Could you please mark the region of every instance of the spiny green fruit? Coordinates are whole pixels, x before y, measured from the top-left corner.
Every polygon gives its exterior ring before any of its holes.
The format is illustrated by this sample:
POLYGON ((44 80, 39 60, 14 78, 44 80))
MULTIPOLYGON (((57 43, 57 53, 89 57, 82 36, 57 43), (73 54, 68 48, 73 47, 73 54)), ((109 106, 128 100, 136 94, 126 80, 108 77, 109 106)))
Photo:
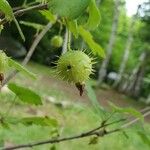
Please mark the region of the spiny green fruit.
POLYGON ((53 47, 57 47, 58 48, 62 46, 63 42, 63 40, 61 36, 58 35, 54 36, 51 40, 51 44, 53 47))
POLYGON ((1 50, 0 51, 0 73, 3 73, 7 70, 8 66, 8 58, 6 54, 1 50))
POLYGON ((92 72, 93 71, 92 66, 93 63, 91 58, 88 55, 81 51, 77 50, 70 50, 61 56, 60 57, 57 63, 57 72, 60 77, 64 80, 69 81, 67 82, 72 82, 76 84, 79 83, 81 84, 88 80, 90 75, 92 72))

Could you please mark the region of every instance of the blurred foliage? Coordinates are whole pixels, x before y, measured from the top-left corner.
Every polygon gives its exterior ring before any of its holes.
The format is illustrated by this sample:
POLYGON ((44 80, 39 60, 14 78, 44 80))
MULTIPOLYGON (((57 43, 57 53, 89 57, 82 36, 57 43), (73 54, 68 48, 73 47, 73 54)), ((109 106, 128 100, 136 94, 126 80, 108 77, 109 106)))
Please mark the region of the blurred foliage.
MULTIPOLYGON (((90 6, 86 11, 83 3, 89 3, 89 1, 84 0, 81 6, 82 8, 82 14, 78 17, 78 11, 74 10, 75 14, 73 17, 77 17, 77 22, 68 22, 69 29, 73 32, 73 35, 78 36, 78 34, 76 31, 76 23, 83 25, 86 30, 87 25, 93 25, 93 30, 91 31, 93 38, 97 43, 101 45, 103 49, 106 49, 111 31, 113 16, 114 5, 114 1, 110 0, 101 0, 100 4, 98 7, 100 11, 99 15, 95 10, 95 12, 91 9, 96 6, 92 2, 90 6), (89 16, 93 16, 93 12, 97 14, 95 20, 100 17, 100 24, 96 29, 95 27, 98 23, 93 24, 93 20, 89 16)), ((149 14, 147 10, 146 4, 141 5, 141 14, 136 22, 134 34, 134 41, 131 48, 130 54, 126 68, 126 74, 130 75, 133 69, 138 62, 139 61, 139 57, 144 50, 145 49, 150 49, 149 40, 150 42, 149 30, 150 32, 150 23, 149 14)), ((12 21, 11 25, 4 26, 6 30, 2 30, 2 36, 9 36, 15 38, 25 46, 27 50, 28 50, 32 42, 36 36, 39 31, 39 29, 34 28, 31 26, 23 24, 26 22, 34 23, 37 25, 41 25, 40 27, 44 25, 48 22, 47 18, 43 17, 42 13, 37 11, 31 11, 18 18, 18 21, 24 21, 20 25, 26 38, 25 43, 22 43, 20 36, 17 34, 17 29, 12 21)), ((32 59, 40 63, 48 65, 52 65, 53 61, 57 60, 57 56, 61 55, 62 48, 56 48, 51 45, 51 39, 56 35, 61 35, 64 39, 65 29, 60 23, 56 23, 54 27, 46 34, 37 47, 35 52, 33 55, 32 59)), ((119 24, 117 32, 117 38, 114 46, 113 51, 112 57, 108 67, 108 73, 114 71, 112 72, 117 72, 119 68, 121 61, 123 57, 125 45, 128 35, 129 30, 129 26, 131 22, 131 17, 127 17, 125 6, 125 2, 126 1, 122 0, 121 10, 121 14, 119 20, 119 24)), ((88 48, 80 37, 77 39, 72 35, 72 49, 79 49, 83 48, 87 49, 87 53, 89 52, 88 48)), ((12 7, 24 6, 31 3, 36 1, 33 0, 19 0, 13 1, 9 0, 9 2, 12 7)), ((141 95, 146 97, 149 92, 149 83, 144 82, 142 88, 141 95)), ((67 9, 62 9, 63 14, 59 10, 60 5, 56 5, 52 9, 59 14, 63 15, 74 15, 74 14, 66 14, 67 9)), ((97 58, 97 63, 95 66, 96 74, 92 77, 97 78, 98 74, 98 70, 101 63, 102 59, 97 58)), ((147 66, 144 78, 147 77, 150 72, 149 62, 148 60, 146 67, 147 66)), ((65 1, 69 7, 73 7, 71 6, 72 1, 65 1)))

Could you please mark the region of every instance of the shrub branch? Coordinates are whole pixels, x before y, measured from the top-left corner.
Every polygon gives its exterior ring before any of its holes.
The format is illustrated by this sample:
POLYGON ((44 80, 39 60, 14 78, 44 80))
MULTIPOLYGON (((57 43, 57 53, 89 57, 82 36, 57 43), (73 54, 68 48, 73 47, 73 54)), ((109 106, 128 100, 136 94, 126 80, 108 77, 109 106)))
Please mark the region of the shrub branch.
MULTIPOLYGON (((29 61, 31 59, 32 55, 34 52, 37 46, 43 37, 52 26, 52 23, 49 22, 43 29, 36 37, 31 46, 27 54, 22 63, 24 65, 26 65, 29 61)), ((9 75, 8 76, 3 82, 2 85, 3 86, 13 78, 18 72, 19 71, 15 70, 9 75)))
MULTIPOLYGON (((37 10, 48 9, 48 4, 40 4, 36 5, 26 8, 21 9, 14 12, 14 16, 17 17, 22 15, 32 10, 37 10)), ((4 24, 10 21, 5 18, 4 17, 1 21, 0 19, 0 25, 4 24)))
MULTIPOLYGON (((106 127, 116 123, 118 123, 126 120, 127 119, 122 119, 109 123, 107 123, 107 120, 103 121, 100 126, 97 126, 99 127, 93 129, 86 132, 84 132, 78 135, 68 137, 53 139, 51 139, 43 141, 31 143, 25 144, 9 147, 4 148, 1 150, 11 150, 23 148, 31 148, 35 146, 43 145, 48 144, 60 143, 61 142, 68 141, 72 140, 79 139, 87 137, 95 136, 102 137, 106 135, 111 134, 115 132, 121 131, 126 128, 132 125, 141 119, 137 118, 135 119, 134 119, 126 123, 119 128, 108 131, 105 129, 106 127)), ((143 114, 143 117, 147 117, 146 116, 150 115, 150 110, 149 110, 143 114)))

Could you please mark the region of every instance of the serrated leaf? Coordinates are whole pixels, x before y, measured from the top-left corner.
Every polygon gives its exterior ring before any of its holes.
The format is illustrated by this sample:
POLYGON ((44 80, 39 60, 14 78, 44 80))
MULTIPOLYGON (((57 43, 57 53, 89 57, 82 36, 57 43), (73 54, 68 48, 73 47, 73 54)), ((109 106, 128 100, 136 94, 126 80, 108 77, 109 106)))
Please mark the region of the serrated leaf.
POLYGON ((26 125, 30 125, 34 124, 44 126, 48 126, 57 127, 58 125, 58 124, 57 120, 52 118, 46 117, 26 117, 24 118, 23 118, 19 121, 22 123, 26 125))
POLYGON ((12 21, 14 18, 13 12, 11 7, 7 1, 5 0, 0 0, 0 11, 2 11, 5 15, 5 16, 8 21, 12 21))
POLYGON ((67 20, 67 25, 68 29, 72 32, 76 39, 77 37, 78 39, 78 30, 77 21, 76 20, 70 21, 67 20))
POLYGON ((79 26, 78 31, 79 29, 79 33, 85 42, 87 43, 94 55, 98 55, 102 57, 103 58, 105 58, 105 53, 102 47, 97 43, 93 40, 93 37, 91 33, 83 28, 82 26, 79 26))
POLYGON ((133 108, 122 108, 117 106, 111 102, 109 102, 109 104, 113 109, 115 112, 123 113, 132 115, 133 116, 137 118, 141 119, 141 121, 144 121, 144 118, 140 112, 133 108))
POLYGON ((12 67, 26 75, 27 75, 32 78, 35 79, 36 79, 36 75, 28 70, 23 66, 17 62, 10 58, 8 60, 10 68, 11 67, 12 67))
POLYGON ((57 19, 58 18, 49 11, 47 10, 42 10, 40 11, 39 11, 47 20, 53 23, 55 23, 57 19))
POLYGON ((31 27, 37 30, 41 30, 45 27, 43 25, 36 23, 25 21, 20 21, 19 23, 29 27, 31 27))
POLYGON ((140 131, 136 133, 140 136, 140 137, 144 143, 150 147, 150 138, 148 138, 148 136, 144 133, 140 131))
POLYGON ((50 12, 51 10, 53 14, 56 14, 62 17, 63 17, 73 20, 71 19, 75 19, 81 15, 86 9, 89 4, 90 0, 52 0, 49 2, 49 6, 50 12))
POLYGON ((9 89, 14 93, 15 93, 18 98, 22 101, 29 104, 41 105, 42 103, 41 98, 38 94, 33 91, 29 89, 13 83, 9 83, 8 86, 9 89))
POLYGON ((86 28, 90 30, 94 30, 97 26, 98 28, 98 26, 100 23, 100 13, 98 8, 97 8, 95 0, 91 0, 90 4, 89 5, 89 17, 87 23, 85 25, 86 28))

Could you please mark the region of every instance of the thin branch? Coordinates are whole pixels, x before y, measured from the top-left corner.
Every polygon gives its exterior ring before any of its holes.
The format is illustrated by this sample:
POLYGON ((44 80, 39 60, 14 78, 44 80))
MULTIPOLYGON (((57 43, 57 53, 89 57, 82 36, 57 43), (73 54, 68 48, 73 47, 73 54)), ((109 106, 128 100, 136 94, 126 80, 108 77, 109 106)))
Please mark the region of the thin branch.
POLYGON ((11 150, 23 148, 27 148, 41 145, 48 144, 58 143, 66 141, 75 140, 73 139, 78 139, 86 137, 95 135, 101 137, 107 134, 109 134, 119 131, 119 129, 115 129, 117 130, 111 130, 113 131, 106 132, 103 130, 99 132, 95 132, 87 135, 83 134, 85 135, 81 134, 76 136, 68 137, 57 139, 50 140, 44 141, 39 142, 30 144, 25 144, 12 147, 10 147, 2 149, 0 150, 11 150))
POLYGON ((62 50, 62 54, 66 53, 67 52, 67 48, 68 36, 68 29, 66 27, 65 35, 64 36, 64 40, 62 50))
MULTIPOLYGON (((37 5, 26 8, 21 9, 14 12, 14 15, 15 17, 23 15, 23 14, 28 12, 29 11, 34 10, 38 10, 47 9, 48 8, 48 4, 41 4, 37 5)), ((5 18, 4 17, 1 21, 0 19, 0 25, 7 23, 9 21, 5 18)))
MULTIPOLYGON (((122 126, 121 127, 121 128, 116 129, 108 131, 106 131, 104 127, 121 121, 125 121, 121 119, 117 121, 107 124, 103 123, 98 127, 94 129, 87 132, 82 133, 78 135, 67 137, 55 139, 51 139, 43 141, 32 143, 19 145, 10 147, 3 148, 0 150, 11 150, 23 148, 28 148, 32 147, 46 144, 50 144, 62 142, 71 140, 78 139, 86 137, 94 136, 95 135, 99 137, 102 137, 109 134, 120 131, 124 128, 128 127, 135 123, 140 119, 139 118, 135 119, 131 121, 130 121, 122 126), (104 130, 97 131, 102 128, 104 130)), ((150 115, 150 111, 149 111, 145 113, 144 112, 143 117, 145 117, 149 115, 150 115)))
MULTIPOLYGON (((120 127, 122 128, 126 128, 130 126, 140 120, 140 118, 135 118, 137 119, 131 120, 131 121, 127 123, 120 127)), ((146 112, 143 114, 143 116, 144 118, 150 115, 150 111, 146 112)))
POLYGON ((73 139, 78 139, 86 137, 92 136, 96 135, 94 136, 102 137, 108 134, 110 134, 121 130, 119 129, 112 130, 110 131, 106 131, 105 129, 98 131, 98 130, 107 126, 109 126, 116 123, 123 121, 125 121, 121 119, 119 120, 118 120, 108 124, 103 124, 103 123, 98 127, 89 131, 82 133, 78 135, 67 137, 55 139, 51 139, 43 141, 32 143, 28 144, 24 144, 16 146, 4 148, 0 149, 3 150, 11 150, 23 148, 32 147, 46 144, 50 144, 62 142, 66 141, 75 140, 73 139))
MULTIPOLYGON (((49 22, 44 28, 35 39, 32 44, 27 54, 22 63, 24 65, 26 65, 29 61, 31 58, 31 57, 35 50, 37 46, 43 37, 52 26, 51 22, 50 24, 49 22)), ((11 79, 19 72, 16 70, 14 71, 6 78, 2 84, 3 87, 7 82, 11 81, 9 80, 11 79)))

